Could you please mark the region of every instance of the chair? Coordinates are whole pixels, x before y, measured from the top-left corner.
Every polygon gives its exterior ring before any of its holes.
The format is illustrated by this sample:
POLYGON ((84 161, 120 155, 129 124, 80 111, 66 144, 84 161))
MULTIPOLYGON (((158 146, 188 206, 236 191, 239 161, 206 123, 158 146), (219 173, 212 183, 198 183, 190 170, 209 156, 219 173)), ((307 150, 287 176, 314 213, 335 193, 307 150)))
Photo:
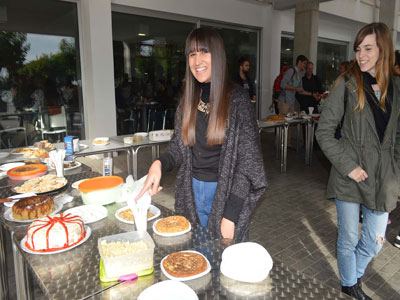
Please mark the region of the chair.
POLYGON ((0 127, 1 125, 0 134, 0 144, 6 148, 11 148, 17 145, 12 145, 11 140, 14 136, 14 135, 7 134, 14 131, 16 135, 18 131, 22 131, 24 132, 25 144, 27 147, 27 139, 26 128, 22 126, 21 125, 21 118, 18 116, 8 116, 0 119, 0 127), (4 138, 6 139, 7 143, 6 145, 4 138))
POLYGON ((65 107, 61 105, 60 113, 57 113, 52 115, 48 114, 49 115, 42 114, 41 117, 41 127, 42 139, 45 139, 45 135, 56 135, 61 139, 61 134, 63 134, 67 135, 67 122, 66 118, 65 107))
POLYGON ((123 120, 124 122, 124 128, 126 123, 131 124, 128 128, 128 132, 125 132, 125 129, 124 132, 125 133, 134 133, 138 131, 138 127, 140 123, 140 110, 132 109, 131 109, 130 113, 129 118, 123 120))

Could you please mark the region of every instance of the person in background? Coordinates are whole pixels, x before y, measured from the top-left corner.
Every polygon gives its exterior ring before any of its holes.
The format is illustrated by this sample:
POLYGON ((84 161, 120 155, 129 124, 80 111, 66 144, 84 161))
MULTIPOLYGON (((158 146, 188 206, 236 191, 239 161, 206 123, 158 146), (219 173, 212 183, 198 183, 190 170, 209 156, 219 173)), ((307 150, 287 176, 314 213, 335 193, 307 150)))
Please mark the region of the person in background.
MULTIPOLYGON (((396 50, 395 53, 395 61, 394 72, 396 76, 400 76, 400 51, 398 50, 396 50)), ((400 231, 399 233, 396 237, 394 244, 397 248, 400 248, 400 231)), ((388 224, 391 224, 391 221, 389 217, 388 222, 388 224)))
POLYGON ((256 101, 256 95, 255 93, 253 84, 251 80, 248 75, 250 68, 249 62, 248 58, 241 56, 238 61, 239 65, 239 72, 237 76, 235 78, 235 82, 236 82, 240 85, 246 90, 248 91, 251 100, 256 101))
POLYGON ((257 125, 247 91, 232 84, 228 78, 225 52, 222 39, 214 29, 205 27, 194 29, 188 36, 185 49, 186 59, 186 70, 183 93, 176 113, 174 134, 164 154, 151 165, 143 189, 136 198, 137 201, 147 190, 152 196, 161 190, 160 183, 162 174, 175 168, 179 168, 176 181, 175 213, 187 217, 192 225, 199 223, 218 237, 233 239, 240 242, 248 240, 250 215, 255 208, 256 203, 267 187, 257 125))
POLYGON ((311 95, 299 94, 296 97, 300 105, 300 110, 303 111, 308 112, 308 107, 314 107, 314 113, 318 113, 318 102, 322 99, 324 91, 319 78, 313 74, 314 66, 313 62, 308 61, 306 68, 306 73, 302 79, 302 83, 304 91, 312 93, 311 95))
POLYGON ((356 60, 345 74, 348 80, 341 76, 337 79, 321 114, 316 135, 320 147, 332 164, 328 185, 327 198, 335 201, 337 211, 338 223, 337 256, 342 291, 356 299, 368 300, 372 299, 363 292, 361 281, 366 269, 372 258, 378 254, 384 243, 389 212, 396 208, 399 188, 400 164, 400 129, 398 125, 400 104, 400 78, 394 76, 394 52, 390 31, 384 23, 371 23, 362 28, 357 34, 353 48, 355 52, 356 60), (341 139, 335 139, 336 127, 342 122, 341 139), (359 209, 361 205, 363 221, 359 238, 359 209), (345 108, 345 92, 347 100, 345 108))
POLYGON ((344 74, 349 69, 350 63, 348 61, 344 61, 342 62, 341 62, 339 66, 339 70, 340 74, 344 74))

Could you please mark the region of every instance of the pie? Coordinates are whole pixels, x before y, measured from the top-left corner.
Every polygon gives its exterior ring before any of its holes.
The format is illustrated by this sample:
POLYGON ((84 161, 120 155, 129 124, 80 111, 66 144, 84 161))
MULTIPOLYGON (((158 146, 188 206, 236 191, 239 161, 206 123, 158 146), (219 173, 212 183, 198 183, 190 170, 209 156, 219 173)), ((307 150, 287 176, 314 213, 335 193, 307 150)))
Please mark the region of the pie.
POLYGON ((188 277, 196 275, 204 272, 207 268, 207 262, 205 258, 201 254, 193 252, 175 252, 167 256, 163 261, 163 267, 168 274, 175 277, 188 277))
POLYGON ((28 148, 19 148, 14 150, 10 153, 17 154, 31 152, 36 149, 28 148))
POLYGON ((10 169, 7 173, 10 179, 15 180, 25 180, 44 175, 47 171, 47 166, 44 164, 32 164, 28 165, 25 165, 17 167, 10 169))
POLYGON ((58 177, 55 175, 51 174, 47 174, 47 175, 30 179, 28 180, 22 185, 14 188, 17 193, 26 193, 30 192, 39 193, 43 193, 55 190, 64 186, 68 183, 67 182, 66 178, 62 177, 58 177))
POLYGON ((16 202, 12 207, 12 215, 15 220, 30 220, 44 217, 52 213, 54 208, 54 200, 52 196, 46 195, 41 195, 37 196, 33 196, 21 199, 16 202))
MULTIPOLYGON (((134 221, 134 217, 131 209, 129 208, 124 210, 123 210, 118 213, 118 216, 127 221, 133 222, 134 221)), ((148 211, 147 216, 148 219, 154 216, 154 214, 148 211)))
POLYGON ((159 220, 155 226, 157 231, 161 233, 176 233, 184 231, 188 229, 190 225, 189 221, 186 218, 182 216, 171 216, 159 220))

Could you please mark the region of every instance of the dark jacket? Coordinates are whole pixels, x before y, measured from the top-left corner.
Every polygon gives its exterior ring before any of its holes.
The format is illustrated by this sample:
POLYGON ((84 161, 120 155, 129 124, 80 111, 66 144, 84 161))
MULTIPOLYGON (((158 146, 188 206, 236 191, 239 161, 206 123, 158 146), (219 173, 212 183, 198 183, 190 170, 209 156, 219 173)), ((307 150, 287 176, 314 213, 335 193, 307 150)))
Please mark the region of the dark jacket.
POLYGON ((354 109, 357 104, 357 86, 356 81, 352 76, 346 83, 340 76, 324 105, 316 133, 317 140, 321 148, 332 164, 328 185, 327 197, 331 199, 335 198, 345 201, 364 204, 368 209, 390 212, 396 207, 400 184, 399 178, 400 148, 400 129, 398 125, 400 108, 400 81, 397 77, 393 79, 393 95, 392 112, 387 126, 382 144, 380 143, 372 111, 366 100, 363 112, 354 109), (362 167, 369 176, 364 182, 358 183, 349 178, 348 174, 358 166, 362 167), (344 110, 344 100, 345 84, 348 90, 348 100, 340 140, 334 138, 336 128, 341 120, 344 110))
MULTIPOLYGON (((249 218, 256 205, 257 201, 264 192, 267 186, 256 120, 247 93, 241 88, 237 88, 232 92, 229 121, 221 151, 219 163, 219 176, 218 185, 208 223, 208 229, 218 237, 221 237, 220 227, 227 201, 229 201, 231 194, 243 199, 243 205, 235 229, 234 240, 239 241, 244 241, 248 239, 249 225, 249 218)), ((184 146, 181 136, 181 119, 178 108, 175 121, 175 131, 164 155, 169 155, 175 167, 179 167, 176 182, 176 193, 175 210, 177 214, 183 215, 189 219, 192 224, 199 223, 192 188, 192 152, 190 146, 184 146)))
MULTIPOLYGON (((247 74, 245 74, 246 79, 248 83, 249 88, 248 91, 250 99, 251 100, 254 98, 252 97, 256 95, 254 90, 254 86, 253 83, 247 74)), ((244 83, 242 78, 241 77, 239 73, 234 78, 234 82, 238 83, 241 87, 244 87, 244 83)))

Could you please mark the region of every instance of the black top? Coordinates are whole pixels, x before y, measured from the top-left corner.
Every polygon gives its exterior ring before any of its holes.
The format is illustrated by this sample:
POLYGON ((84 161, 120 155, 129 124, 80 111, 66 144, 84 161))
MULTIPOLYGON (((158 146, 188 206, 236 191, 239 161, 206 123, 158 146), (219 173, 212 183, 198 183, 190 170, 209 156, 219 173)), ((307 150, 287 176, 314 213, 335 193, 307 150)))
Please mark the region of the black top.
POLYGON ((247 79, 243 80, 241 77, 239 72, 233 79, 235 80, 233 81, 237 83, 246 90, 248 91, 250 99, 252 99, 254 95, 255 97, 254 87, 252 82, 247 74, 245 72, 245 78, 247 79))
MULTIPOLYGON (((316 75, 312 74, 311 78, 307 78, 306 74, 302 79, 302 81, 303 89, 308 92, 321 94, 325 91, 324 90, 319 79, 316 75)), ((318 103, 313 96, 303 95, 301 94, 297 94, 296 97, 300 104, 300 110, 308 112, 308 107, 314 107, 314 113, 317 113, 317 109, 318 109, 317 105, 318 103)))
POLYGON ((375 124, 379 139, 382 144, 385 132, 391 113, 391 105, 393 97, 393 86, 391 80, 389 83, 385 105, 385 111, 379 106, 380 100, 376 97, 375 93, 372 88, 372 85, 377 84, 376 79, 366 72, 362 72, 363 82, 364 86, 365 96, 374 116, 375 124))

